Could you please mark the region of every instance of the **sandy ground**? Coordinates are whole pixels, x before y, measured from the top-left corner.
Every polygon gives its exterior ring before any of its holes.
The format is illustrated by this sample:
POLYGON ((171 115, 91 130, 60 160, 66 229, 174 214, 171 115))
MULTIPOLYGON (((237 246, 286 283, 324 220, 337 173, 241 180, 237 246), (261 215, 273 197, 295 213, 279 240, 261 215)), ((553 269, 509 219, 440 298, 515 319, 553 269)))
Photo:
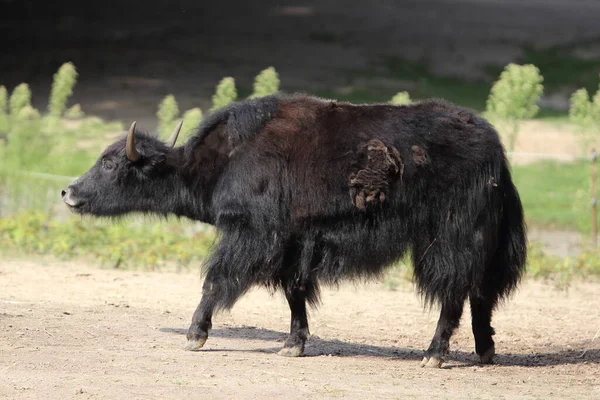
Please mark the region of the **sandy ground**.
POLYGON ((438 311, 424 311, 409 283, 392 292, 379 283, 346 286, 323 293, 324 305, 311 315, 311 338, 307 344, 306 357, 290 359, 275 354, 285 339, 289 313, 283 297, 256 290, 241 299, 231 313, 217 315, 205 351, 193 353, 183 351, 187 326, 200 295, 200 280, 196 273, 144 272, 105 270, 77 262, 3 257, 0 267, 0 398, 13 399, 163 399, 200 398, 205 399, 304 398, 401 399, 431 398, 464 399, 600 399, 600 339, 591 340, 600 327, 600 283, 576 283, 567 294, 542 283, 526 282, 518 294, 495 314, 497 363, 488 367, 476 365, 467 306, 462 326, 451 341, 451 353, 443 370, 422 369, 418 366, 435 326, 438 311))

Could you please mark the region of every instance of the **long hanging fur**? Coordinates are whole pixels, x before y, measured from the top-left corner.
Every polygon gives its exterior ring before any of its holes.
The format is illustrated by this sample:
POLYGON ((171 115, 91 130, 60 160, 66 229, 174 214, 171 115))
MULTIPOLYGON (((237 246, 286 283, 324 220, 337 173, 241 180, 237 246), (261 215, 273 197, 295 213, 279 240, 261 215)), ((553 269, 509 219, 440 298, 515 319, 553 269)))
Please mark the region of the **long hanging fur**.
POLYGON ((501 297, 508 295, 520 280, 526 262, 526 241, 522 210, 497 133, 488 123, 471 112, 440 101, 430 101, 403 107, 385 105, 359 106, 300 96, 276 95, 235 105, 208 120, 187 146, 198 146, 194 141, 207 137, 217 121, 226 121, 226 132, 232 149, 245 143, 244 151, 231 156, 214 190, 211 201, 221 239, 206 265, 226 289, 222 306, 227 309, 254 283, 280 290, 291 284, 312 288, 307 300, 314 305, 318 304, 319 284, 335 284, 343 279, 367 279, 379 275, 409 250, 412 254, 417 284, 427 303, 461 301, 470 293, 476 296, 491 291, 501 297))

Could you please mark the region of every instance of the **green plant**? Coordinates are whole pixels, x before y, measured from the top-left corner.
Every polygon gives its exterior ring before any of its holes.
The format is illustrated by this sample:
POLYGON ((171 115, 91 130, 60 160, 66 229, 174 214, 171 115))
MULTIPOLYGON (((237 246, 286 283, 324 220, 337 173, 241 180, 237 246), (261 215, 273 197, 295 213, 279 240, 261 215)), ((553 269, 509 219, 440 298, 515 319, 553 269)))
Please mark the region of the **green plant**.
POLYGON ((193 132, 194 129, 198 127, 201 123, 203 119, 203 115, 202 111, 198 106, 189 110, 184 113, 183 118, 184 123, 182 129, 183 138, 189 137, 193 132))
MULTIPOLYGON (((175 97, 173 94, 166 96, 160 104, 157 114, 159 121, 159 126, 158 130, 159 134, 164 136, 170 134, 173 130, 176 124, 176 120, 180 114, 179 108, 175 97)), ((199 126, 203 118, 202 110, 198 106, 184 112, 182 119, 184 123, 181 130, 181 138, 189 137, 195 128, 199 126)))
POLYGON ((600 249, 591 248, 593 249, 587 249, 580 254, 574 261, 574 270, 579 272, 582 276, 589 276, 600 277, 600 249))
MULTIPOLYGON (((5 88, 0 87, 0 132, 4 138, 0 139, 0 216, 10 215, 25 210, 48 210, 55 204, 56 194, 60 192, 60 188, 71 180, 70 176, 76 176, 84 172, 93 162, 97 154, 89 152, 86 147, 92 147, 108 132, 122 131, 121 123, 108 124, 96 117, 82 118, 79 106, 73 106, 64 116, 81 117, 77 124, 67 124, 64 117, 49 114, 43 115, 36 109, 31 106, 31 93, 28 85, 23 83, 15 88, 9 99, 5 88), (39 174, 49 174, 51 178, 41 178, 39 174), (52 178, 52 175, 62 175, 67 177, 52 178)), ((73 88, 76 75, 73 68, 63 66, 55 75, 49 107, 56 115, 64 106, 73 88)))
POLYGON ((157 115, 159 122, 158 127, 158 131, 159 135, 168 135, 173 129, 175 125, 175 120, 179 114, 179 110, 177 102, 173 95, 167 95, 161 102, 158 108, 157 115))
POLYGON ((73 93, 73 89, 76 82, 78 74, 73 64, 71 63, 64 63, 55 74, 53 78, 53 82, 49 102, 48 109, 49 115, 56 118, 61 117, 66 110, 68 99, 73 93))
POLYGON ((16 116, 16 120, 19 121, 37 121, 41 116, 38 110, 29 105, 24 106, 26 107, 21 108, 16 116))
POLYGON ((71 107, 65 111, 64 118, 74 120, 83 118, 85 115, 81 108, 80 104, 76 104, 71 107))
POLYGON ((514 151, 519 131, 521 120, 533 118, 538 113, 539 109, 537 104, 543 92, 543 79, 538 68, 532 64, 523 65, 511 64, 505 67, 499 78, 492 87, 486 105, 486 111, 489 117, 497 121, 507 125, 507 147, 510 152, 514 151))
POLYGON ((250 98, 257 98, 266 96, 275 93, 279 90, 280 82, 278 74, 273 66, 268 68, 260 72, 256 77, 253 85, 254 91, 250 98))
POLYGON ((237 99, 237 91, 235 85, 235 80, 231 77, 224 77, 219 83, 216 88, 216 92, 212 97, 212 105, 211 112, 226 106, 233 102, 237 99))
POLYGON ((407 105, 412 103, 408 92, 406 91, 401 91, 403 92, 399 92, 395 95, 394 95, 390 101, 390 104, 399 105, 407 105))
POLYGON ((9 103, 10 109, 10 114, 11 118, 16 118, 19 114, 21 110, 27 106, 31 106, 31 92, 28 85, 26 83, 22 83, 16 87, 10 97, 9 103))
POLYGON ((584 155, 592 143, 596 141, 600 132, 600 87, 591 100, 586 88, 581 88, 573 93, 570 98, 569 119, 577 128, 577 131, 581 151, 584 155))
POLYGON ((571 257, 559 257, 546 254, 541 248, 539 244, 534 243, 528 246, 528 253, 527 276, 536 279, 541 279, 552 282, 557 289, 564 290, 568 290, 572 282, 576 278, 589 279, 589 278, 600 279, 600 249, 586 249, 577 256, 571 257))

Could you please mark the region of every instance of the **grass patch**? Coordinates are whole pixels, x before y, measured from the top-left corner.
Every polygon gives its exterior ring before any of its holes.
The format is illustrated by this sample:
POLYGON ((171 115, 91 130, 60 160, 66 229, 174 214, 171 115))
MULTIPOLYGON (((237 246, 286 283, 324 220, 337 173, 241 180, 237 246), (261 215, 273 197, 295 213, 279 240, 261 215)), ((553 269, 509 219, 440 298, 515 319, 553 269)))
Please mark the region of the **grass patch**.
POLYGON ((591 198, 588 191, 590 184, 590 165, 588 161, 581 161, 570 163, 561 163, 553 161, 544 161, 527 165, 513 166, 513 177, 520 194, 528 223, 542 227, 577 230, 584 232, 589 232, 591 228, 591 198))
POLYGON ((204 259, 215 239, 214 231, 193 223, 182 221, 145 221, 129 218, 120 221, 92 219, 70 218, 65 221, 59 221, 47 213, 29 212, 0 219, 0 240, 2 244, 2 250, 41 255, 52 255, 65 260, 80 257, 90 257, 105 267, 118 268, 155 270, 173 263, 179 268, 187 268, 192 262, 204 259))
POLYGON ((600 279, 600 249, 588 249, 582 252, 579 256, 563 258, 546 254, 536 245, 530 245, 528 254, 527 277, 535 279, 541 279, 553 283, 556 288, 563 290, 568 290, 574 279, 600 279))

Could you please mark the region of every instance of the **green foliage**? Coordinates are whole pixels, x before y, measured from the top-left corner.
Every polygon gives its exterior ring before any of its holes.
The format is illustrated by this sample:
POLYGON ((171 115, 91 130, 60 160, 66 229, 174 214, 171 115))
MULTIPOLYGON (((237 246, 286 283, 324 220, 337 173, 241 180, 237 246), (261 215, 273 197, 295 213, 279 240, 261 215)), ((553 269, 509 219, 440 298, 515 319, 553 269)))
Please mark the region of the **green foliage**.
POLYGON ((397 105, 407 105, 412 103, 409 93, 406 91, 401 91, 403 92, 399 92, 395 95, 394 95, 390 101, 390 104, 397 105))
POLYGON ((507 119, 520 120, 532 118, 538 113, 539 109, 537 103, 543 93, 543 79, 538 68, 533 65, 523 65, 509 64, 505 68, 496 82, 492 87, 486 104, 488 113, 507 119))
POLYGON ((573 265, 573 270, 582 276, 589 276, 600 277, 600 249, 588 249, 580 254, 580 255, 572 259, 573 265))
POLYGON ((531 244, 528 248, 528 255, 527 276, 536 279, 541 279, 553 282, 556 288, 563 290, 568 290, 571 285, 573 280, 577 278, 583 279, 592 278, 596 279, 600 278, 600 249, 587 249, 577 256, 569 257, 561 257, 549 255, 543 252, 539 244, 531 244))
POLYGON ((580 145, 580 149, 582 153, 586 153, 591 144, 597 140, 600 132, 600 87, 591 100, 586 88, 581 88, 573 93, 570 99, 569 120, 578 127, 577 132, 580 145))
POLYGON ((68 99, 73 93, 73 89, 76 82, 78 74, 73 64, 71 63, 64 63, 54 75, 50 98, 48 107, 49 115, 57 118, 62 116, 66 109, 67 105, 68 99))
POLYGON ((85 115, 81 108, 80 104, 76 104, 71 107, 65 112, 64 116, 66 119, 75 120, 83 118, 85 115))
POLYGON ((19 121, 37 121, 41 116, 38 110, 29 105, 27 105, 19 110, 18 114, 16 115, 16 119, 19 121))
POLYGON ((486 105, 486 112, 491 119, 499 120, 508 126, 507 135, 508 142, 507 146, 509 151, 514 151, 519 131, 519 121, 535 117, 539 110, 537 103, 543 93, 543 79, 538 68, 530 64, 526 65, 508 64, 496 82, 492 87, 486 105))
MULTIPOLYGON (((48 210, 54 205, 60 189, 71 180, 70 176, 77 176, 84 172, 93 162, 97 155, 84 149, 82 143, 91 147, 108 131, 116 132, 122 130, 121 124, 107 124, 97 117, 81 119, 78 124, 68 123, 63 118, 52 115, 41 115, 39 111, 31 106, 31 93, 27 84, 21 84, 13 91, 9 101, 10 115, 6 113, 7 105, 6 90, 0 90, 0 121, 4 115, 6 120, 4 127, 7 140, 0 142, 0 215, 9 215, 26 210, 48 210), (68 176, 61 181, 39 177, 39 173, 68 176)), ((55 99, 48 102, 58 106, 61 101, 65 101, 72 85, 73 74, 68 75, 69 69, 62 68, 55 76, 54 89, 55 99), (58 83, 62 78, 63 84, 58 83)))
POLYGON ((190 136, 194 131, 201 123, 203 118, 203 114, 200 108, 196 107, 186 111, 183 116, 184 123, 182 127, 182 140, 190 136))
POLYGON ((221 108, 226 106, 233 102, 237 99, 237 91, 235 85, 235 80, 231 77, 224 77, 217 86, 215 94, 212 97, 212 107, 209 111, 214 111, 221 108))
POLYGON ((256 76, 255 81, 253 87, 254 91, 250 98, 257 98, 262 97, 276 93, 279 89, 280 83, 279 77, 274 67, 269 67, 262 71, 256 76))
POLYGON ((193 261, 203 260, 215 238, 214 232, 187 233, 185 224, 153 223, 146 223, 142 225, 95 220, 87 221, 77 218, 71 218, 62 222, 52 218, 47 214, 39 212, 29 212, 0 219, 0 241, 4 250, 11 249, 27 253, 51 254, 67 260, 76 257, 91 257, 106 266, 117 268, 137 268, 156 269, 173 262, 179 267, 186 267, 193 261))
POLYGON ((158 133, 161 135, 167 135, 171 133, 176 125, 175 120, 179 114, 179 110, 177 102, 173 95, 167 95, 162 101, 159 106, 158 110, 157 115, 159 121, 158 128, 158 133))
MULTIPOLYGON (((163 100, 159 106, 157 114, 159 121, 159 126, 158 130, 160 135, 170 135, 177 123, 176 121, 180 114, 178 105, 174 95, 168 95, 163 100)), ((203 114, 201 108, 196 107, 186 111, 183 115, 183 123, 179 140, 185 140, 186 137, 189 137, 200 124, 203 118, 203 114)))
POLYGON ((528 253, 527 276, 536 279, 542 279, 553 282, 555 287, 560 290, 568 290, 572 281, 577 275, 582 276, 584 275, 582 270, 577 270, 576 266, 570 258, 563 258, 555 256, 551 256, 544 253, 538 244, 533 244, 528 246, 528 253))
POLYGON ((573 93, 570 99, 570 103, 569 116, 572 121, 583 126, 588 126, 592 124, 594 119, 594 115, 592 113, 593 105, 590 101, 588 92, 585 88, 581 88, 573 93))
POLYGON ((20 111, 27 106, 31 106, 31 92, 28 85, 23 83, 16 87, 10 97, 9 103, 10 107, 10 113, 11 117, 15 117, 19 115, 20 111))

